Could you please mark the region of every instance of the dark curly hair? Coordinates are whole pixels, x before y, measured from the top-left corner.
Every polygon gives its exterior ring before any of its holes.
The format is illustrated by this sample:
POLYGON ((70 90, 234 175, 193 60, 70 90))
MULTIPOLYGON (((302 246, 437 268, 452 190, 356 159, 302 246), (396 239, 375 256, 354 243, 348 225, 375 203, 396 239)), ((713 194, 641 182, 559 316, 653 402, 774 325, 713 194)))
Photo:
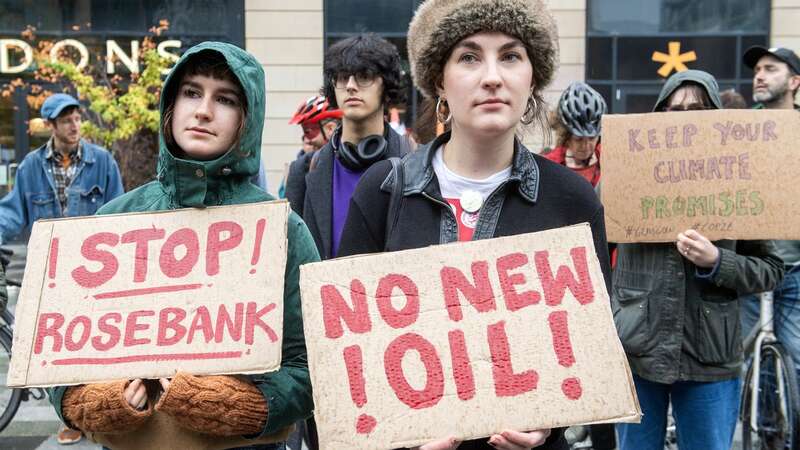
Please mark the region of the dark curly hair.
POLYGON ((384 107, 400 105, 405 102, 405 95, 400 56, 396 47, 392 44, 374 34, 360 34, 337 42, 328 49, 325 56, 324 83, 322 94, 328 99, 331 106, 335 108, 339 107, 336 101, 334 79, 340 74, 369 73, 383 78, 383 103, 384 107))

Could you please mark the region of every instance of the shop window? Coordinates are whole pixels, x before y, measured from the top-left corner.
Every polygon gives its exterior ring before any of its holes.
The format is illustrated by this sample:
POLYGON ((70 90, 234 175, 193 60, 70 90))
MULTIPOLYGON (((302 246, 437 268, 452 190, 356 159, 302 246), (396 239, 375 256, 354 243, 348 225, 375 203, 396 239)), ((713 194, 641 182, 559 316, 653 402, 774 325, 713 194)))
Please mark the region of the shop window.
POLYGON ((196 41, 208 39, 224 40, 240 45, 244 45, 244 0, 77 0, 69 1, 47 0, 0 0, 0 33, 15 37, 28 25, 35 26, 39 35, 85 34, 141 35, 164 18, 170 21, 168 36, 196 36, 196 41))
POLYGON ((741 60, 744 50, 753 45, 767 45, 769 37, 770 0, 588 0, 587 8, 586 80, 606 97, 611 112, 618 113, 642 112, 650 111, 665 79, 677 71, 688 69, 704 70, 714 75, 720 84, 731 87, 743 95, 747 101, 751 101, 752 71, 744 66, 741 60))
POLYGON ((700 33, 707 34, 736 32, 743 33, 762 32, 769 23, 770 5, 769 0, 646 0, 589 0, 587 31, 597 33, 647 34, 662 33, 700 33))

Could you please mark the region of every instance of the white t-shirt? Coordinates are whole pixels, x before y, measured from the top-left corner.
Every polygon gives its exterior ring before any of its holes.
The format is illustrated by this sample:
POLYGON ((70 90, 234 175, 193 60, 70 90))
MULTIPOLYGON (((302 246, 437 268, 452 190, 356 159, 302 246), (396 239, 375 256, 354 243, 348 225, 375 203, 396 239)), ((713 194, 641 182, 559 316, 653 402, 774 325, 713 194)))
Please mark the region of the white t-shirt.
POLYGON ((458 222, 459 230, 459 241, 471 241, 479 216, 480 210, 471 213, 464 210, 461 204, 461 197, 467 191, 474 191, 481 195, 484 203, 493 191, 511 176, 511 166, 483 179, 473 179, 461 176, 448 169, 443 159, 442 146, 436 150, 432 163, 433 169, 437 177, 442 196, 451 206, 458 222))

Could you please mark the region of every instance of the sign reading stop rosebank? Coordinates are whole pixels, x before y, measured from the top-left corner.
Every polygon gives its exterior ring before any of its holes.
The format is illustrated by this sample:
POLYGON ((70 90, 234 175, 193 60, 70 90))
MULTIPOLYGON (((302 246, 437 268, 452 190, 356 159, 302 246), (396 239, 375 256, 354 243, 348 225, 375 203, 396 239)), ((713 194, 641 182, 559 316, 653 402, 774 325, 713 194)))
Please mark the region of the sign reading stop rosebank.
POLYGON ((259 373, 278 370, 281 358, 284 274, 287 255, 287 222, 289 210, 287 202, 270 202, 235 206, 38 221, 33 228, 23 284, 18 304, 12 358, 8 374, 9 387, 63 385, 120 379, 168 377, 180 369, 194 374, 259 373))

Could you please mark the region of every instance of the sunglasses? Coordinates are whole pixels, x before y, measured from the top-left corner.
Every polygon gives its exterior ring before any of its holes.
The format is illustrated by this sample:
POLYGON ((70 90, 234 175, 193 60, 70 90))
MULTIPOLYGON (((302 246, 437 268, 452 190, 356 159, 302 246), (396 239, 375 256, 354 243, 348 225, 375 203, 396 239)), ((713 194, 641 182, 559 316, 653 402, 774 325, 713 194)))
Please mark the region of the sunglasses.
POLYGON ((359 72, 354 74, 346 73, 339 73, 332 81, 336 89, 345 89, 351 77, 355 79, 357 86, 362 88, 371 86, 375 81, 376 75, 369 72, 359 72))

